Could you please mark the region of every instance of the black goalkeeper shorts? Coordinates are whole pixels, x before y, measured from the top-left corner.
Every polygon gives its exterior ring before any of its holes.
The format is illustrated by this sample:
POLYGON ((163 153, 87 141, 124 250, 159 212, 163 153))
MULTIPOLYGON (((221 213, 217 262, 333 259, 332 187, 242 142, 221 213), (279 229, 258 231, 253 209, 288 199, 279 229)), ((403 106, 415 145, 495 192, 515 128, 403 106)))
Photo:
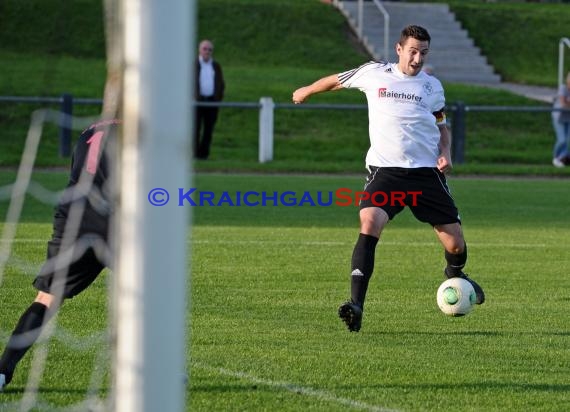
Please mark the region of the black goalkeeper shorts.
POLYGON ((407 206, 419 221, 428 223, 432 226, 455 223, 461 223, 459 215, 447 184, 445 176, 436 168, 413 168, 379 167, 369 166, 369 172, 364 189, 367 194, 360 202, 360 208, 378 207, 385 211, 391 220, 407 206))
POLYGON ((38 290, 65 298, 71 298, 85 290, 109 264, 107 242, 104 237, 96 234, 80 234, 74 242, 72 247, 62 248, 63 239, 62 231, 57 230, 58 224, 47 247, 47 259, 33 283, 34 287, 38 290))

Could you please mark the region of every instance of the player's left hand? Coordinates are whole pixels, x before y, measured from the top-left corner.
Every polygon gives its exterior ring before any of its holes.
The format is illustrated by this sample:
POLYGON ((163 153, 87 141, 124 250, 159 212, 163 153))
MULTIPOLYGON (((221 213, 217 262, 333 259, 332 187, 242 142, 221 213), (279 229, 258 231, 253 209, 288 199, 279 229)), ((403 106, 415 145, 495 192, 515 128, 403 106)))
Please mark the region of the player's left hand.
POLYGON ((441 172, 445 174, 451 171, 452 169, 452 162, 450 156, 442 155, 441 154, 438 158, 437 163, 437 167, 441 172))

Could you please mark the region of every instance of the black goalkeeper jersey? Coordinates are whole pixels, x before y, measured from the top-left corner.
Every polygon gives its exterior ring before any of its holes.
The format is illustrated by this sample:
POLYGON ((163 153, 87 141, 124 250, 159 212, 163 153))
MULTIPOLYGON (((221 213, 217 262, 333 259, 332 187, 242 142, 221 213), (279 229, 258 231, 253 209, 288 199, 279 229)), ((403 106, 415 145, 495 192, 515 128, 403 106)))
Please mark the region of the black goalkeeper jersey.
POLYGON ((81 134, 76 144, 72 157, 70 175, 68 185, 56 207, 54 227, 56 232, 62 235, 68 218, 75 215, 70 210, 77 207, 80 215, 78 237, 88 233, 93 233, 108 238, 109 225, 112 209, 112 153, 110 141, 115 133, 119 121, 111 120, 94 124, 81 134))

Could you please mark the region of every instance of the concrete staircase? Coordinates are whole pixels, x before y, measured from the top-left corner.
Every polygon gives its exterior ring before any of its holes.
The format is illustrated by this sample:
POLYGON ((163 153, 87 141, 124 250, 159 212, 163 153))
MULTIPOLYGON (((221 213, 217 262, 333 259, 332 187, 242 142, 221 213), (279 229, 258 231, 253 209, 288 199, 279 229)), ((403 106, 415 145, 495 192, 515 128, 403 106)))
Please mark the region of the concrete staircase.
MULTIPOLYGON (((390 16, 389 33, 389 55, 384 57, 384 21, 383 16, 373 1, 363 1, 363 28, 361 40, 376 60, 382 59, 394 62, 398 60, 394 47, 399 38, 402 28, 411 24, 423 26, 429 31, 431 38, 430 50, 427 62, 433 66, 436 77, 443 81, 450 82, 476 84, 497 84, 501 82, 500 76, 494 73, 493 67, 488 64, 486 59, 457 20, 446 4, 406 3, 386 1, 381 2, 390 16)), ((358 18, 358 1, 336 1, 339 9, 346 17, 350 25, 356 30, 358 18)))

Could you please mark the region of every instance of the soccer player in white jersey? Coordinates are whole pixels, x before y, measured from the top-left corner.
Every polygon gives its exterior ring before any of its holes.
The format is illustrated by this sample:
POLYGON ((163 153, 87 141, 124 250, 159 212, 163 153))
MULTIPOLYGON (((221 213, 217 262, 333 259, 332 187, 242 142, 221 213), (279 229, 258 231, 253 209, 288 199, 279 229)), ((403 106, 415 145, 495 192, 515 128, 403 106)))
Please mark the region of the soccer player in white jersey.
POLYGON ((463 272, 467 257, 467 247, 463 236, 459 214, 446 183, 445 173, 451 170, 450 138, 444 112, 445 101, 443 87, 438 79, 421 71, 428 55, 431 38, 427 30, 419 26, 412 25, 404 28, 396 47, 398 63, 370 62, 352 70, 324 77, 309 85, 298 89, 293 94, 292 99, 295 104, 303 103, 313 94, 347 88, 356 88, 365 93, 368 102, 370 145, 366 158, 366 165, 369 172, 364 189, 367 194, 360 203, 360 233, 352 254, 351 299, 340 306, 338 313, 350 331, 358 332, 361 327, 365 296, 374 267, 375 251, 380 235, 386 224, 407 205, 418 220, 431 224, 443 247, 447 265, 443 272, 446 277, 463 277, 473 284, 477 297, 476 304, 482 304, 485 299, 483 289, 463 272), (389 195, 403 192, 407 194, 404 198, 389 195), (386 202, 378 193, 386 194, 391 200, 386 202))

